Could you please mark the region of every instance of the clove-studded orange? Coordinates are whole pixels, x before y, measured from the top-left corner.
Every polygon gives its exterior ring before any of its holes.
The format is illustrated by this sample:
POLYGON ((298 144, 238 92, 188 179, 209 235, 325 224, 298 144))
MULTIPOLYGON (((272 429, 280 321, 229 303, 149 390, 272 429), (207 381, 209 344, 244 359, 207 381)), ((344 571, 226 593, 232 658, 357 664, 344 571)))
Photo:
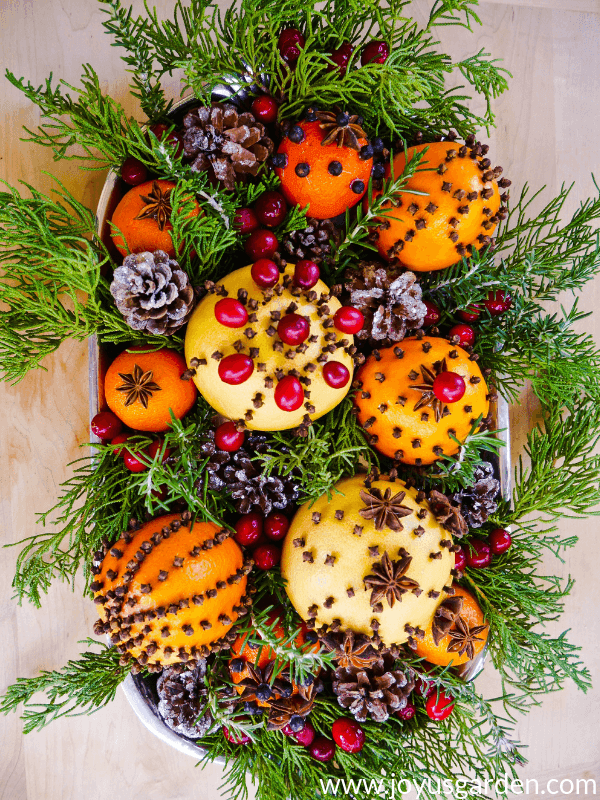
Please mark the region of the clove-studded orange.
POLYGON ((334 317, 341 304, 318 277, 318 266, 312 280, 303 282, 302 261, 296 267, 290 263, 281 275, 275 266, 273 278, 267 287, 255 268, 261 261, 252 266, 243 267, 228 275, 217 284, 208 284, 209 292, 197 306, 190 319, 185 340, 186 357, 198 389, 213 408, 242 428, 265 430, 280 430, 301 426, 305 428, 343 400, 351 385, 355 349, 352 337, 336 327, 334 317), (332 363, 342 376, 333 382, 328 371, 332 363), (222 312, 224 302, 232 306, 226 315, 222 312))
POLYGON ((357 116, 341 111, 308 111, 306 120, 293 125, 288 130, 273 160, 283 193, 291 204, 299 204, 301 208, 309 205, 308 216, 318 219, 327 219, 338 215, 357 204, 366 192, 373 164, 373 153, 357 116))
POLYGON ((238 617, 246 612, 251 600, 246 593, 247 577, 253 562, 246 561, 240 548, 227 531, 210 522, 191 522, 191 514, 187 513, 162 516, 129 530, 114 544, 96 553, 93 562, 93 589, 100 618, 95 627, 96 635, 108 634, 122 656, 121 663, 132 663, 136 672, 142 667, 158 672, 162 666, 180 662, 192 664, 195 658, 203 657, 231 640, 230 630, 238 617))
POLYGON ((370 636, 378 646, 382 641, 388 647, 406 642, 413 647, 429 624, 442 593, 447 590, 454 561, 452 536, 437 520, 424 498, 401 481, 357 475, 337 483, 334 491, 302 506, 294 518, 284 542, 281 565, 288 595, 298 614, 317 630, 352 631, 370 636))
MULTIPOLYGON (((473 250, 490 244, 492 235, 500 219, 505 217, 507 210, 501 204, 507 197, 499 192, 511 184, 506 178, 500 179, 502 167, 491 167, 491 162, 487 156, 487 147, 469 137, 466 144, 450 141, 419 145, 408 149, 407 154, 409 160, 417 153, 426 152, 415 173, 408 181, 393 205, 384 203, 385 217, 381 221, 375 235, 375 242, 382 257, 415 271, 431 271, 445 268, 472 254, 473 250)), ((394 176, 400 176, 407 165, 404 151, 394 157, 394 176)))
POLYGON ((466 663, 482 651, 487 640, 489 627, 484 618, 483 612, 472 593, 459 585, 454 583, 454 595, 443 600, 437 608, 431 623, 425 630, 425 636, 417 642, 416 655, 421 656, 431 663, 443 666, 451 664, 455 666, 466 663))
POLYGON ((443 455, 455 455, 478 418, 487 418, 491 396, 474 356, 461 347, 440 337, 405 338, 396 346, 377 351, 368 358, 356 375, 358 419, 365 430, 370 443, 382 453, 400 462, 419 466, 430 464, 443 455), (444 394, 444 381, 453 384, 455 380, 462 387, 454 399, 444 394), (443 388, 441 393, 436 382, 437 377, 443 388))
POLYGON ((120 354, 112 363, 107 371, 104 384, 106 401, 110 409, 128 426, 134 430, 153 432, 161 432, 167 430, 171 423, 171 411, 178 420, 190 411, 198 395, 192 380, 185 380, 186 363, 182 356, 172 350, 163 349, 152 352, 141 352, 142 348, 133 348, 120 354))

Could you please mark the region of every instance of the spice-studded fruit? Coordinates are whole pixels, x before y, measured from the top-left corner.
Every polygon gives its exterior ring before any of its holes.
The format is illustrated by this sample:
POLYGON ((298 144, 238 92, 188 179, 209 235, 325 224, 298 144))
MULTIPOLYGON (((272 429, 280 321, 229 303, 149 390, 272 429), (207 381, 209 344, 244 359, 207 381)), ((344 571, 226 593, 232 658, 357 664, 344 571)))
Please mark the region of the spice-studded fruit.
POLYGON ((298 614, 317 630, 352 631, 370 636, 389 647, 407 642, 413 647, 429 625, 443 592, 449 587, 453 564, 452 535, 437 522, 427 503, 417 499, 417 491, 398 480, 392 482, 384 478, 365 481, 365 476, 358 475, 338 482, 334 495, 324 495, 311 504, 302 505, 293 519, 284 543, 281 565, 288 595, 298 614))
MULTIPOLYGON (((176 184, 165 180, 152 180, 136 185, 126 193, 117 206, 111 218, 113 228, 111 234, 114 244, 123 256, 132 253, 163 251, 172 259, 176 255, 171 237, 172 225, 170 221, 172 210, 170 195, 176 184)), ((193 217, 198 215, 200 211, 198 204, 195 200, 195 208, 189 216, 193 217)))
MULTIPOLYGON (((502 172, 500 167, 491 168, 491 161, 486 157, 487 147, 469 137, 465 145, 452 141, 419 145, 406 151, 408 158, 427 150, 416 172, 406 183, 406 193, 400 192, 398 202, 393 207, 388 203, 383 206, 386 215, 378 229, 377 247, 381 255, 390 261, 416 271, 431 271, 445 268, 472 254, 474 248, 478 249, 491 243, 491 236, 499 221, 507 213, 501 202, 500 188, 511 184, 506 178, 498 180, 502 172), (424 192, 424 196, 410 195, 410 190, 424 192)), ((405 154, 402 150, 394 159, 394 175, 401 175, 406 165, 405 154)))
POLYGON ((443 666, 450 664, 455 666, 463 664, 472 659, 484 648, 488 635, 489 627, 485 621, 482 611, 473 594, 455 583, 453 595, 444 599, 437 608, 432 621, 425 630, 425 637, 417 642, 416 653, 430 663, 443 666))
POLYGON ((171 411, 177 419, 184 417, 194 405, 197 395, 196 389, 191 380, 182 380, 187 368, 183 357, 171 349, 163 349, 152 352, 143 352, 143 348, 133 348, 120 354, 112 363, 107 371, 104 386, 106 401, 112 411, 126 425, 135 430, 142 431, 159 432, 166 431, 171 423, 171 411))
POLYGON ((291 127, 287 136, 279 146, 276 172, 282 183, 282 190, 290 204, 309 205, 309 216, 318 219, 327 219, 338 215, 357 204, 366 191, 373 163, 373 153, 369 149, 366 134, 359 125, 357 116, 337 111, 316 111, 316 121, 303 121, 291 127))
POLYGON ((273 262, 260 261, 231 273, 216 285, 209 285, 209 292, 197 306, 188 323, 185 346, 187 360, 197 386, 207 401, 222 415, 235 422, 238 429, 280 430, 302 426, 306 428, 316 419, 336 406, 350 390, 355 350, 352 336, 336 329, 333 316, 341 305, 320 279, 308 288, 295 284, 295 267, 291 264, 280 274, 273 262), (247 322, 241 329, 220 321, 216 311, 225 301, 235 310, 240 304, 247 315, 247 322), (329 362, 339 363, 347 372, 347 381, 332 381, 325 369, 329 362))
POLYGON ((109 634, 124 663, 132 663, 135 671, 144 668, 155 671, 166 665, 185 661, 191 668, 196 657, 206 657, 215 643, 225 641, 233 624, 251 602, 245 595, 247 578, 252 562, 246 563, 241 550, 228 532, 209 522, 191 522, 191 514, 164 515, 128 531, 113 545, 94 555, 93 566, 95 602, 102 618, 95 625, 96 635, 109 634))
POLYGON ((490 397, 484 378, 476 362, 465 350, 443 338, 435 337, 405 338, 399 345, 381 350, 377 356, 370 356, 356 375, 359 387, 354 400, 359 410, 358 419, 367 432, 370 442, 383 453, 401 462, 419 466, 433 463, 440 456, 457 454, 459 447, 457 442, 463 442, 477 419, 488 415, 490 397))

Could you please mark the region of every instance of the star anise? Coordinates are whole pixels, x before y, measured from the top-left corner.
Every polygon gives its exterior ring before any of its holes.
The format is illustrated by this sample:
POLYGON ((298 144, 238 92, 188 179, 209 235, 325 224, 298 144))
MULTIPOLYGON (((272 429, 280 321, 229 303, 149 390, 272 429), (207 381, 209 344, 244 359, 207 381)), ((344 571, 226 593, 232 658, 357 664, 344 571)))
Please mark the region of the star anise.
POLYGON ((435 645, 438 646, 444 637, 450 630, 452 626, 460 614, 464 601, 462 596, 448 597, 439 605, 434 615, 432 626, 432 635, 435 645))
POLYGON ((369 491, 361 490, 360 497, 367 506, 358 513, 367 520, 374 520, 376 530, 382 530, 385 526, 394 531, 404 530, 400 519, 413 513, 413 509, 401 504, 407 493, 399 492, 392 497, 389 486, 383 495, 380 489, 372 487, 369 491))
POLYGON ((313 709, 316 694, 315 683, 314 683, 304 691, 304 696, 298 694, 286 699, 279 699, 270 703, 269 715, 267 725, 267 730, 283 730, 288 724, 293 731, 300 730, 304 727, 303 721, 313 709))
POLYGON ((448 407, 434 395, 433 384, 435 379, 440 373, 448 371, 445 357, 442 361, 435 362, 431 368, 423 364, 420 365, 423 382, 419 384, 413 384, 408 387, 421 392, 421 397, 416 403, 413 410, 416 411, 423 407, 428 406, 432 407, 435 417, 436 422, 439 422, 442 416, 449 412, 448 407))
POLYGON ((486 624, 475 626, 470 628, 467 622, 463 617, 459 616, 456 620, 454 629, 450 630, 448 634, 453 641, 447 646, 447 652, 457 652, 460 657, 466 653, 469 660, 473 659, 475 652, 475 643, 484 639, 477 637, 489 626, 486 624))
POLYGON ((385 597, 390 607, 394 606, 396 600, 401 601, 402 595, 414 589, 419 589, 419 582, 405 576, 413 557, 409 555, 403 556, 400 561, 392 561, 385 551, 381 561, 373 564, 371 568, 374 574, 367 575, 364 579, 365 587, 372 589, 370 604, 374 606, 385 597))
POLYGON ((366 635, 354 633, 351 629, 338 634, 329 633, 322 636, 321 641, 329 653, 334 651, 336 665, 343 668, 350 668, 363 669, 370 666, 378 661, 380 655, 374 648, 370 639, 366 635))
POLYGON ((171 189, 163 190, 157 181, 153 181, 152 186, 152 190, 148 196, 140 196, 146 205, 143 208, 135 219, 138 220, 149 218, 156 220, 160 231, 163 231, 167 222, 169 222, 172 210, 169 198, 171 189))
POLYGON ((148 409, 148 403, 154 392, 160 391, 161 387, 157 383, 152 380, 153 374, 151 370, 144 372, 139 365, 135 364, 133 372, 128 374, 118 373, 125 383, 115 388, 117 391, 127 393, 125 401, 125 406, 129 406, 139 400, 144 408, 148 409))
POLYGON ((431 511, 436 519, 445 529, 450 531, 455 536, 460 538, 468 532, 468 527, 465 520, 462 515, 459 508, 451 504, 450 499, 444 494, 436 490, 431 490, 428 495, 428 499, 431 511))
POLYGON ((339 147, 346 146, 358 151, 360 150, 359 138, 367 139, 367 135, 358 122, 359 118, 358 115, 350 115, 337 109, 334 111, 318 111, 316 115, 319 122, 321 123, 319 127, 325 132, 325 136, 321 143, 322 146, 327 146, 335 141, 339 147))
POLYGON ((263 670, 247 662, 248 676, 239 682, 238 686, 242 687, 243 691, 240 698, 241 702, 257 702, 265 703, 270 705, 273 700, 286 699, 292 696, 293 688, 289 681, 287 673, 279 673, 276 679, 272 680, 275 661, 268 663, 263 670))

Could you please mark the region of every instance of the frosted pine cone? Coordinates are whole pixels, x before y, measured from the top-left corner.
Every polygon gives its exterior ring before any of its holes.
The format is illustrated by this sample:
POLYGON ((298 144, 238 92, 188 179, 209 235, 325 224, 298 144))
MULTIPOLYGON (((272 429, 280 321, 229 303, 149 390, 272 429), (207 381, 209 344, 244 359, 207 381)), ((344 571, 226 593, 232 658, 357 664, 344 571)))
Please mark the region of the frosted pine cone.
POLYGON ((497 510, 496 498, 499 492, 500 486, 499 481, 493 477, 493 466, 486 461, 475 468, 475 484, 462 490, 453 496, 453 501, 460 504, 461 513, 470 528, 479 528, 487 521, 488 517, 497 510))
POLYGON ((172 259, 164 251, 158 250, 153 253, 145 252, 127 255, 122 266, 115 269, 110 289, 118 309, 133 330, 138 330, 157 335, 172 335, 187 322, 195 303, 194 292, 186 273, 179 268, 178 262, 172 259))
POLYGON ((208 710, 199 718, 203 706, 206 704, 206 691, 204 681, 206 670, 206 663, 205 659, 198 659, 198 666, 191 670, 180 671, 171 667, 164 668, 157 682, 157 689, 159 697, 158 710, 160 715, 167 725, 175 732, 192 739, 198 739, 207 733, 212 723, 212 718, 208 710))
POLYGON ((282 240, 282 249, 286 258, 295 261, 306 259, 318 264, 327 263, 331 260, 332 248, 331 241, 336 247, 341 238, 340 232, 331 220, 318 220, 307 216, 307 224, 306 228, 285 234, 282 240))
POLYGON ((363 329, 357 334, 357 338, 368 341, 372 345, 385 347, 402 340, 410 329, 417 329, 422 326, 427 310, 422 298, 422 291, 413 272, 408 271, 401 274, 388 270, 378 262, 361 261, 357 271, 348 271, 346 288, 350 293, 350 303, 362 312, 365 319, 363 329))
POLYGON ((199 172, 208 172, 210 177, 214 177, 228 189, 233 189, 236 181, 248 174, 255 176, 261 163, 265 161, 273 151, 274 145, 272 141, 266 134, 264 126, 249 112, 241 113, 231 104, 213 103, 211 107, 201 107, 194 109, 186 114, 183 121, 185 130, 183 139, 184 153, 187 158, 192 160, 192 169, 199 172))

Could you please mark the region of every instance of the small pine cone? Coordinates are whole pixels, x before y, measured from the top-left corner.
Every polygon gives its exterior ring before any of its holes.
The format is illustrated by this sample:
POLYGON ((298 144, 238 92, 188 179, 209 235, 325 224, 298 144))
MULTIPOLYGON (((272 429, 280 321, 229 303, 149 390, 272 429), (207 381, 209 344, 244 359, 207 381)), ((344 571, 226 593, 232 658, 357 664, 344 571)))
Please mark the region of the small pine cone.
MULTIPOLYGON (((214 443, 214 430, 207 433, 206 439, 200 446, 201 453, 210 458, 207 464, 208 478, 208 488, 219 491, 225 489, 234 501, 237 513, 244 514, 254 511, 267 515, 275 509, 282 510, 295 503, 300 494, 300 484, 296 471, 282 477, 272 472, 267 478, 261 474, 261 462, 255 457, 267 452, 270 447, 266 436, 249 432, 243 447, 233 453, 219 450, 214 443)), ((198 491, 203 491, 203 481, 199 481, 198 491)))
POLYGON ((362 669, 350 668, 337 668, 332 686, 341 707, 350 711, 359 722, 364 722, 369 715, 376 722, 385 722, 391 714, 405 707, 409 696, 414 688, 413 674, 393 669, 394 658, 386 655, 371 667, 362 669))
POLYGON ((385 347, 402 340, 410 329, 419 329, 423 324, 427 310, 422 298, 422 291, 413 272, 407 271, 399 275, 396 271, 389 271, 380 262, 360 261, 357 270, 349 270, 346 276, 346 289, 350 294, 350 303, 362 312, 365 320, 362 330, 357 334, 357 338, 367 341, 374 346, 385 347))
POLYGON ((484 462, 475 469, 475 482, 472 486, 468 487, 453 495, 453 501, 460 504, 462 515, 470 528, 480 528, 496 510, 498 505, 495 499, 499 493, 500 485, 498 480, 493 477, 493 467, 488 462, 484 462))
POLYGON ((236 180, 245 179, 246 175, 256 176, 261 163, 265 162, 274 150, 274 143, 266 134, 264 126, 249 112, 240 113, 233 105, 225 103, 214 103, 209 107, 200 107, 192 110, 185 115, 183 122, 185 130, 183 140, 185 158, 192 160, 191 169, 200 172, 208 172, 210 177, 222 183, 226 189, 234 189, 236 180))
POLYGON ((179 671, 179 664, 175 670, 172 666, 164 668, 157 682, 157 690, 159 698, 158 711, 161 717, 170 728, 177 733, 192 739, 197 739, 205 735, 212 725, 212 717, 208 711, 199 717, 205 702, 206 690, 204 680, 206 672, 206 661, 198 658, 198 665, 192 670, 179 671))
POLYGON ((187 323, 195 302, 194 291, 185 272, 180 269, 178 262, 172 259, 164 251, 158 250, 153 253, 145 252, 127 255, 122 266, 115 269, 110 289, 118 309, 133 330, 142 330, 154 335, 171 335, 187 323))
POLYGON ((332 241, 335 249, 339 243, 342 235, 331 219, 319 220, 307 216, 307 227, 301 230, 293 231, 284 235, 281 246, 285 257, 293 261, 308 259, 317 264, 330 263, 332 256, 332 241))

